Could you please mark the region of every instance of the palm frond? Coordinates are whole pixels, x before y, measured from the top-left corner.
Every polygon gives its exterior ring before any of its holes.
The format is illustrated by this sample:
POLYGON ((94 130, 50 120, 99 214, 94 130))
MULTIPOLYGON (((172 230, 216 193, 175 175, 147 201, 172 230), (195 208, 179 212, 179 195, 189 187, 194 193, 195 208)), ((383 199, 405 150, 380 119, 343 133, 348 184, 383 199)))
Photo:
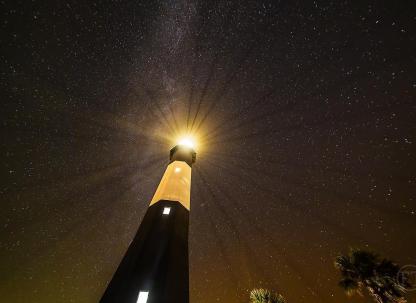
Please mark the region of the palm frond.
POLYGON ((286 302, 283 296, 279 294, 270 291, 270 290, 259 288, 261 289, 253 289, 250 293, 250 297, 251 303, 284 303, 286 302))
POLYGON ((406 291, 406 281, 403 285, 397 278, 400 269, 398 265, 387 259, 380 259, 377 254, 365 250, 351 249, 348 255, 341 255, 336 258, 334 267, 339 268, 342 278, 338 285, 343 288, 349 296, 356 293, 361 294, 364 287, 376 302, 381 303, 406 303, 404 296, 406 291))
POLYGON ((360 287, 358 282, 355 280, 348 278, 344 278, 346 279, 342 279, 339 283, 339 286, 344 289, 347 294, 347 295, 351 296, 352 295, 358 291, 360 287))

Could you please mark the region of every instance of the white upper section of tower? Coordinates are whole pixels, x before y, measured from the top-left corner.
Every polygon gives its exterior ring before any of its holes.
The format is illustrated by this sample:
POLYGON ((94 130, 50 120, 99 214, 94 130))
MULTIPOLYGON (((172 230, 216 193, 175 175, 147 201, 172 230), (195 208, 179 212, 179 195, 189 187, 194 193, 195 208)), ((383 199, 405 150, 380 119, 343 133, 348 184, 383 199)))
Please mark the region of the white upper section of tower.
POLYGON ((174 161, 168 165, 150 204, 151 206, 161 200, 177 201, 183 205, 186 209, 190 210, 190 200, 191 178, 191 168, 186 162, 182 161, 174 161))

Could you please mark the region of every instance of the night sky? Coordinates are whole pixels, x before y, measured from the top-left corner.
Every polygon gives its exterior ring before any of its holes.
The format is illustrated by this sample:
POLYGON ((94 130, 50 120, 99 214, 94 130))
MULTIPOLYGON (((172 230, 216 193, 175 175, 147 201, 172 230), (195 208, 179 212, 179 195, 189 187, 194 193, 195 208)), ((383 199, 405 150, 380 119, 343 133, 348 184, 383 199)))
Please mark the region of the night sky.
MULTIPOLYGON (((179 136, 188 132, 198 137, 197 160, 193 168, 190 224, 190 296, 193 303, 247 303, 249 290, 256 287, 274 288, 284 295, 289 303, 342 302, 372 302, 367 298, 348 298, 338 286, 339 274, 333 264, 335 256, 353 247, 370 249, 403 265, 416 263, 416 12, 411 1, 269 1, 115 1, 111 2, 23 1, 1 1, 1 71, 0 302, 98 302, 135 233, 168 163, 169 150, 179 136)), ((409 295, 409 302, 416 302, 416 291, 409 295)))

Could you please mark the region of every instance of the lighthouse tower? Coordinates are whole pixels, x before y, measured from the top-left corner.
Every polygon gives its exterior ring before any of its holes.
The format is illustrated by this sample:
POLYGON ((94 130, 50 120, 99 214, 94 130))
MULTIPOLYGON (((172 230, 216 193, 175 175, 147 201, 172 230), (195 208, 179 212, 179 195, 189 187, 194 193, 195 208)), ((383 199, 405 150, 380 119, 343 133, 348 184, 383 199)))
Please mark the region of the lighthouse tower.
POLYGON ((188 234, 190 204, 191 168, 196 159, 196 153, 187 140, 170 149, 170 163, 169 163, 138 230, 126 253, 99 303, 189 303, 189 298, 188 234))

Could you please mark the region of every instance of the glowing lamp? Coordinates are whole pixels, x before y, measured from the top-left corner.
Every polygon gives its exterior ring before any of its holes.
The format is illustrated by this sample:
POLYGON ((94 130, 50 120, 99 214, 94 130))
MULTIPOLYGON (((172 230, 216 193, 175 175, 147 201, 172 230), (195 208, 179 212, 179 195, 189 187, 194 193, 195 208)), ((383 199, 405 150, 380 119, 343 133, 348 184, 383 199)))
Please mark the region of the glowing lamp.
POLYGON ((186 137, 181 139, 180 139, 177 145, 183 146, 187 146, 186 147, 194 149, 195 147, 195 143, 193 139, 188 137, 186 137))

